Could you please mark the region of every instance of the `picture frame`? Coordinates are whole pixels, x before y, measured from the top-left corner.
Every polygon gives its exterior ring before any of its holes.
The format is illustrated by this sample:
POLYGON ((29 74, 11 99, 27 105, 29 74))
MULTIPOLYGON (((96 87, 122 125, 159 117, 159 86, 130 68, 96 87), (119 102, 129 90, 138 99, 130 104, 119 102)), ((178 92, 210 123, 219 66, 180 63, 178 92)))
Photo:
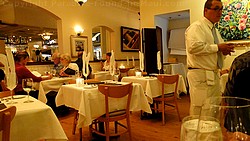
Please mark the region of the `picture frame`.
POLYGON ((140 30, 138 29, 131 28, 129 27, 121 26, 121 51, 124 52, 138 52, 140 48, 140 30))
POLYGON ((71 57, 73 58, 77 57, 77 52, 82 51, 86 51, 87 53, 88 40, 87 36, 78 36, 72 35, 70 36, 71 48, 71 57))

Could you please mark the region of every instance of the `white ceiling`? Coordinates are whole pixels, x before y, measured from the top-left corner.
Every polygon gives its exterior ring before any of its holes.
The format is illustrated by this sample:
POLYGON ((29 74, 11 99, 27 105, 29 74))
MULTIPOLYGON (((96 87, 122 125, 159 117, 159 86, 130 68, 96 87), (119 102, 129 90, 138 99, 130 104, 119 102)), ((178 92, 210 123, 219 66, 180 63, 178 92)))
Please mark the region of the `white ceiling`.
POLYGON ((169 13, 157 15, 157 16, 170 20, 181 19, 185 19, 190 17, 190 14, 188 10, 184 11, 177 12, 169 13))

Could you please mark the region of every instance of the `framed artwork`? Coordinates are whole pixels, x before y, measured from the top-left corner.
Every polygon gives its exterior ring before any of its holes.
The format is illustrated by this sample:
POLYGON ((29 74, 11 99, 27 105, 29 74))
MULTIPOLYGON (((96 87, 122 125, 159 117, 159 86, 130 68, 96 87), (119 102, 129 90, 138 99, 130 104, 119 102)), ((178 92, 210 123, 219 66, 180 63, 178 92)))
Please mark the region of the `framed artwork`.
POLYGON ((139 29, 135 29, 127 27, 121 26, 121 51, 126 52, 135 52, 139 51, 140 47, 140 31, 139 29))
POLYGON ((87 42, 88 44, 87 36, 76 36, 72 35, 70 36, 71 48, 71 56, 72 58, 77 57, 77 52, 82 51, 86 51, 87 53, 87 42))

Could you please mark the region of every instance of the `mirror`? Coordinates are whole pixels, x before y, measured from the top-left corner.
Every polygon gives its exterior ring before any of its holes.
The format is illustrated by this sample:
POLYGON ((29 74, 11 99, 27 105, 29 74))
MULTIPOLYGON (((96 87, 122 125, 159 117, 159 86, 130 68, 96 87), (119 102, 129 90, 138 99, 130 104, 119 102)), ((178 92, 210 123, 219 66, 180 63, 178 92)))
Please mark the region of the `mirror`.
POLYGON ((25 50, 29 53, 30 57, 30 61, 34 62, 45 61, 51 61, 51 55, 54 51, 58 49, 57 34, 57 25, 60 18, 55 15, 47 10, 37 6, 33 6, 33 4, 19 0, 17 1, 8 1, 2 5, 0 5, 0 40, 4 40, 4 45, 11 47, 12 51, 13 52, 25 50), (29 18, 23 18, 27 16, 29 18), (18 2, 18 4, 15 3, 18 2))
POLYGON ((111 35, 113 31, 112 29, 106 26, 97 26, 92 29, 92 42, 93 50, 94 60, 101 60, 105 59, 106 53, 110 51, 111 45, 111 35))

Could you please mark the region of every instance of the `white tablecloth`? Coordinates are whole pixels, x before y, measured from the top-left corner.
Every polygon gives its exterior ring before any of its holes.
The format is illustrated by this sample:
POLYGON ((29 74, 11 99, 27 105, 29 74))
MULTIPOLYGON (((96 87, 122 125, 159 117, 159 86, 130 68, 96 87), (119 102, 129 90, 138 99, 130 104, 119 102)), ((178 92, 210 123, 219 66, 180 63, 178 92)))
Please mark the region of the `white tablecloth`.
POLYGON ((220 81, 221 91, 223 94, 226 87, 226 84, 228 80, 228 73, 226 73, 222 75, 221 76, 220 81))
MULTIPOLYGON (((161 95, 161 82, 155 77, 142 77, 130 76, 128 77, 123 77, 121 81, 124 82, 133 82, 141 84, 148 98, 148 102, 151 103, 153 102, 153 98, 161 95)), ((182 92, 187 93, 187 92, 186 88, 185 83, 182 76, 180 74, 179 76, 179 81, 177 89, 178 89, 178 94, 182 92)), ((165 93, 169 93, 174 92, 174 85, 166 85, 165 89, 165 93)))
MULTIPOLYGON (((79 116, 78 123, 77 127, 80 128, 81 127, 90 125, 92 121, 93 120, 102 115, 105 113, 105 104, 104 95, 99 92, 97 87, 89 89, 85 89, 82 87, 78 87, 77 88, 75 84, 71 84, 67 85, 63 85, 60 89, 57 95, 56 100, 56 104, 57 106, 64 105, 71 107, 79 111, 79 116)), ((153 113, 152 112, 148 103, 147 98, 144 94, 144 92, 140 84, 133 84, 133 89, 130 108, 130 111, 137 111, 142 110, 149 113, 153 113)), ((126 105, 126 101, 125 99, 117 101, 117 99, 112 101, 110 106, 110 110, 115 110, 120 109, 126 105)))
MULTIPOLYGON (((21 99, 15 99, 13 100, 19 103, 13 105, 16 106, 17 110, 16 114, 12 122, 11 121, 10 141, 37 141, 41 139, 62 140, 68 140, 68 139, 59 121, 51 108, 45 104, 40 101, 35 99, 32 97, 29 98, 35 102, 29 103, 22 103, 27 100, 26 96, 20 95, 16 95, 21 99)), ((6 106, 10 106, 10 104, 5 104, 6 106)), ((5 103, 7 102, 1 101, 5 103)))
POLYGON ((112 76, 111 76, 109 71, 101 71, 93 73, 95 79, 99 80, 100 81, 108 80, 112 80, 112 76))
POLYGON ((68 82, 70 80, 74 78, 70 77, 64 77, 60 78, 56 77, 51 78, 53 79, 41 81, 39 85, 39 91, 38 100, 39 100, 45 103, 47 102, 46 94, 50 91, 58 91, 63 84, 68 82))

